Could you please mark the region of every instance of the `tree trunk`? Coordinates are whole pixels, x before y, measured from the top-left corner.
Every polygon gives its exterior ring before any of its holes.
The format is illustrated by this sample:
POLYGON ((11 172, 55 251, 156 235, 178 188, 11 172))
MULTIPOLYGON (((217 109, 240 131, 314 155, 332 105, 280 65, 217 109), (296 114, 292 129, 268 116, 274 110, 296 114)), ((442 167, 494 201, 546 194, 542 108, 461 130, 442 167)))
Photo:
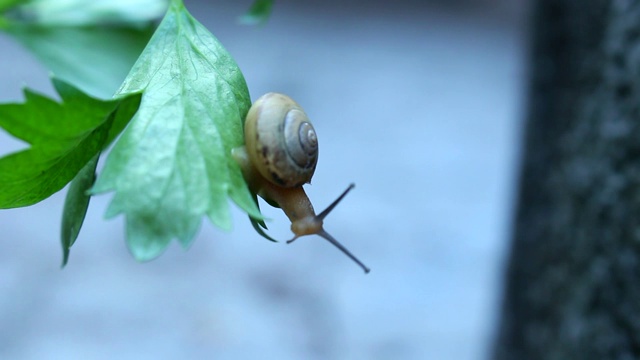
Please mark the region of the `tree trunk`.
POLYGON ((533 22, 528 113, 517 209, 501 319, 494 355, 497 360, 555 359, 640 359, 640 0, 540 0, 535 5, 533 22))

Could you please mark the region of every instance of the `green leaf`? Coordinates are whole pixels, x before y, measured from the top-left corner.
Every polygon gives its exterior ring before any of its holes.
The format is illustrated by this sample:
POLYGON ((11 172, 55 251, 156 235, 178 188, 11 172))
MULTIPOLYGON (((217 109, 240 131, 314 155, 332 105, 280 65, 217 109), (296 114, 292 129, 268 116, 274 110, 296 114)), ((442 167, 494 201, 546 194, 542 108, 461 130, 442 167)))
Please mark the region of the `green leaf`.
POLYGON ((15 7, 18 5, 23 4, 28 2, 30 0, 0 0, 0 12, 3 12, 7 10, 15 7))
POLYGON ((238 19, 240 23, 248 25, 260 25, 265 24, 268 20, 272 12, 273 0, 255 0, 249 10, 238 19))
POLYGON ((117 94, 122 96, 143 91, 142 103, 139 111, 113 149, 93 189, 93 193, 115 191, 115 195, 107 211, 107 218, 122 213, 127 216, 127 239, 130 250, 137 260, 149 260, 161 254, 174 237, 185 247, 190 244, 199 227, 202 216, 206 215, 214 224, 224 229, 231 229, 231 219, 228 202, 229 198, 255 218, 262 218, 243 179, 239 166, 231 157, 231 149, 243 145, 243 120, 250 105, 249 93, 244 79, 235 62, 212 34, 189 14, 180 1, 174 1, 152 38, 117 94))
POLYGON ((75 243, 83 223, 88 207, 90 199, 88 191, 95 181, 95 172, 99 157, 99 152, 84 166, 72 181, 67 193, 65 201, 62 219, 61 234, 61 240, 63 252, 62 268, 66 265, 68 261, 71 246, 75 243))
POLYGON ((11 13, 12 17, 18 21, 50 26, 93 26, 99 24, 126 26, 145 23, 160 18, 167 8, 168 0, 128 0, 124 1, 110 0, 17 0, 0 0, 0 8, 3 2, 24 4, 14 9, 11 13))
POLYGON ((130 28, 76 27, 53 27, 15 24, 6 30, 29 50, 57 77, 73 84, 93 96, 105 99, 111 98, 123 81, 152 34, 152 27, 147 27, 142 29, 130 28))
POLYGON ((0 127, 15 137, 31 144, 30 148, 0 158, 0 183, 2 187, 0 194, 0 208, 11 208, 32 205, 46 198, 63 188, 90 160, 96 154, 115 138, 135 112, 140 98, 135 96, 120 100, 104 101, 91 98, 69 84, 57 79, 53 79, 54 87, 62 99, 60 103, 29 90, 25 90, 25 102, 21 104, 0 104, 0 127))
POLYGON ((71 82, 90 95, 105 99, 111 98, 123 81, 153 33, 153 27, 150 22, 162 15, 168 3, 164 0, 132 0, 128 2, 83 0, 35 0, 15 8, 8 12, 4 21, 0 17, 0 28, 11 35, 30 51, 58 78, 71 82))

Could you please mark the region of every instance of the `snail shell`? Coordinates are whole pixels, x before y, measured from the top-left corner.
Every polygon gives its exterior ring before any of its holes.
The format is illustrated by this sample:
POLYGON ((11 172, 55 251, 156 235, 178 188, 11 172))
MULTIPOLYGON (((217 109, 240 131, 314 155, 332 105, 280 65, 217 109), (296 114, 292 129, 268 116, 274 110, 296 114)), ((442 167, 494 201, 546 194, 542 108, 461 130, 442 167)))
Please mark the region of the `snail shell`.
POLYGON ((247 153, 252 162, 261 175, 274 184, 283 187, 294 187, 309 183, 315 170, 318 158, 318 142, 315 130, 309 120, 303 109, 288 96, 278 93, 267 93, 258 99, 251 108, 247 116, 245 124, 245 137, 247 153))

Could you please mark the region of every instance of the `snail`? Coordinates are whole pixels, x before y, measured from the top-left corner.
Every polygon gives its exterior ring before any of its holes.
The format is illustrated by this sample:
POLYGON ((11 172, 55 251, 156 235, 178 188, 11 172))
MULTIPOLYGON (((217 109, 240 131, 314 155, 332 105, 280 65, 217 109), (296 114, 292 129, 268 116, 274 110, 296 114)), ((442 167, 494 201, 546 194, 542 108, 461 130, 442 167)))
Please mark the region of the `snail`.
POLYGON ((290 243, 302 236, 314 234, 321 236, 339 249, 361 267, 367 273, 371 270, 366 266, 328 233, 323 229, 323 220, 354 186, 353 183, 332 203, 317 216, 313 207, 302 186, 310 182, 316 167, 318 156, 318 143, 316 133, 306 114, 300 106, 288 96, 278 93, 267 93, 259 98, 251 107, 246 117, 244 129, 245 145, 232 150, 232 155, 239 164, 250 189, 268 202, 279 206, 284 212, 291 222, 291 229, 295 236, 286 243, 290 243))

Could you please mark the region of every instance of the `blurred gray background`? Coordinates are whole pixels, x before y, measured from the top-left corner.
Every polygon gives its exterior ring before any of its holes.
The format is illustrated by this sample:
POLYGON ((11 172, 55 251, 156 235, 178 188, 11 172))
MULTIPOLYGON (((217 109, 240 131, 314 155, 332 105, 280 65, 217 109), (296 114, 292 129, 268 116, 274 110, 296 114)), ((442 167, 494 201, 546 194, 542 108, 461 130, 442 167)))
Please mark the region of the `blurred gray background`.
MULTIPOLYGON (((319 135, 321 154, 314 181, 306 190, 317 209, 323 209, 352 181, 358 186, 326 220, 326 229, 373 269, 369 276, 322 238, 307 236, 290 245, 269 243, 256 234, 241 211, 234 211, 235 230, 226 234, 205 221, 193 246, 186 252, 174 243, 163 256, 149 263, 137 264, 125 248, 122 216, 113 220, 102 219, 110 196, 94 197, 68 266, 60 271, 59 227, 64 191, 32 207, 0 211, 0 359, 486 359, 499 307, 502 271, 508 240, 522 115, 526 42, 526 1, 340 1, 333 2, 276 1, 272 18, 264 28, 239 26, 235 19, 248 8, 250 1, 185 1, 192 14, 207 26, 235 57, 246 78, 253 99, 270 90, 288 93, 306 109, 319 135)), ((51 94, 47 71, 10 38, 0 34, 0 101, 20 100, 24 85, 51 94)), ((283 239, 290 238, 289 223, 281 212, 264 207, 273 236, 283 239)), ((0 155, 19 148, 19 143, 0 132, 0 155)))

